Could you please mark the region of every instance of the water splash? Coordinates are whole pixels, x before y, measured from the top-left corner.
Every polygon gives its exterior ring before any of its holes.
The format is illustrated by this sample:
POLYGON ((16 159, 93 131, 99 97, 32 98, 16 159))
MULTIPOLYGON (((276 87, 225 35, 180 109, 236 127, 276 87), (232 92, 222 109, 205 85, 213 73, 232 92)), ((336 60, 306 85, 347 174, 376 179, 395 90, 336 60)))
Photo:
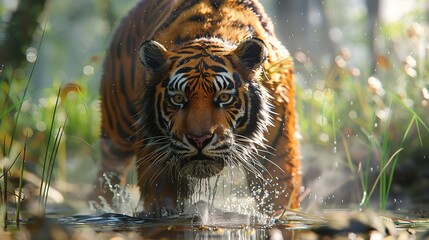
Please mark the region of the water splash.
POLYGON ((111 179, 115 178, 108 174, 104 174, 100 179, 101 186, 108 186, 108 189, 105 191, 109 191, 113 194, 111 199, 106 199, 102 196, 98 196, 99 202, 95 201, 89 201, 90 208, 90 212, 94 214, 113 213, 117 213, 132 216, 143 209, 138 209, 138 206, 134 192, 129 186, 121 186, 118 184, 112 184, 111 179))
MULTIPOLYGON (((198 215, 201 219, 202 224, 207 225, 214 225, 218 226, 223 225, 227 226, 236 225, 236 226, 254 224, 271 224, 272 219, 266 215, 259 212, 257 204, 252 195, 251 191, 263 191, 254 187, 249 190, 244 170, 237 167, 228 167, 217 176, 207 179, 189 179, 189 188, 194 190, 189 200, 185 205, 185 214, 198 215)), ((257 201, 263 203, 268 200, 269 194, 263 194, 265 195, 257 201)))
MULTIPOLYGON (((273 197, 272 193, 265 191, 263 185, 261 189, 260 183, 256 184, 252 184, 248 187, 245 171, 238 167, 226 167, 219 175, 206 179, 199 179, 191 178, 186 180, 187 188, 191 191, 190 195, 183 201, 178 202, 178 205, 185 215, 197 216, 201 219, 201 223, 205 225, 214 225, 218 226, 224 224, 227 226, 231 224, 238 226, 242 225, 263 224, 261 225, 272 224, 273 219, 266 214, 260 212, 257 210, 273 197), (256 202, 254 196, 258 196, 256 202)), ((117 213, 131 216, 135 216, 142 211, 142 204, 138 204, 139 193, 137 186, 134 193, 130 193, 130 186, 124 187, 117 184, 112 184, 113 177, 105 174, 100 180, 103 186, 107 186, 106 191, 110 191, 113 195, 112 199, 106 199, 99 195, 99 201, 89 201, 91 214, 97 215, 108 213, 117 213)), ((181 199, 182 192, 178 191, 178 198, 181 199)), ((265 213, 272 212, 268 208, 265 213)), ((273 184, 271 181, 265 184, 273 184)), ((183 188, 179 185, 178 189, 183 188)))

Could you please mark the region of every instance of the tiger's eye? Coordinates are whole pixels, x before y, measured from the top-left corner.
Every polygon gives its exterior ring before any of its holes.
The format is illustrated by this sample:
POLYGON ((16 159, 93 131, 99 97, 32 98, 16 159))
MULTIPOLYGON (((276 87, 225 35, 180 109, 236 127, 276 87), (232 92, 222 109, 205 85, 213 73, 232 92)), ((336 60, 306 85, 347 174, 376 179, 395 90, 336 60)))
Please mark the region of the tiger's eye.
POLYGON ((219 95, 218 100, 222 102, 228 102, 230 100, 231 96, 232 95, 225 93, 223 93, 219 95))
POLYGON ((185 102, 185 100, 184 96, 183 96, 179 94, 176 94, 172 96, 172 98, 173 102, 177 104, 181 104, 185 102))

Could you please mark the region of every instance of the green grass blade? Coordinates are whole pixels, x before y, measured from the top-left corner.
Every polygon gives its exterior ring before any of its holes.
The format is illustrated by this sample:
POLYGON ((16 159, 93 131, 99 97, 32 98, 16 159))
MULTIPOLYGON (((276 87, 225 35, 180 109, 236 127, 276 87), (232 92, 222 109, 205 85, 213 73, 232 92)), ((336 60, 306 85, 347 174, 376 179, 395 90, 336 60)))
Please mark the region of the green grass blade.
MULTIPOLYGON (((384 210, 386 206, 387 200, 388 191, 387 190, 387 178, 386 171, 382 171, 379 175, 380 179, 380 199, 379 203, 380 209, 384 210)), ((384 168, 387 162, 388 147, 389 139, 389 135, 390 131, 386 130, 383 135, 382 140, 381 152, 380 163, 380 168, 384 168)), ((386 126, 389 128, 391 123, 392 116, 393 102, 391 98, 389 105, 390 112, 388 117, 386 126)))
MULTIPOLYGON (((7 81, 8 89, 6 93, 5 94, 5 99, 3 103, 2 109, 0 113, 0 126, 1 126, 3 118, 6 115, 14 109, 18 104, 17 105, 12 107, 12 109, 9 109, 5 111, 5 109, 7 105, 9 99, 12 83, 14 81, 7 81)), ((0 73, 0 82, 2 82, 3 78, 4 70, 4 66, 1 66, 0 73)), ((12 80, 14 77, 15 71, 13 71, 11 78, 12 80)))
POLYGON ((47 168, 46 173, 47 173, 44 187, 43 192, 43 205, 44 211, 46 208, 47 200, 49 191, 51 175, 52 172, 53 174, 53 169, 55 164, 56 154, 56 149, 59 139, 59 132, 61 131, 61 127, 60 127, 55 137, 55 138, 51 152, 50 158, 49 159, 47 168))
POLYGON ((50 185, 52 180, 53 172, 53 171, 57 157, 57 155, 61 141, 64 131, 64 127, 60 127, 60 128, 57 133, 56 140, 55 138, 53 153, 52 152, 50 163, 51 163, 48 169, 49 172, 48 172, 44 197, 45 196, 43 208, 44 206, 43 214, 46 210, 47 202, 48 198, 50 185))
MULTIPOLYGON (((418 125, 418 123, 416 114, 415 116, 414 114, 408 125, 401 142, 401 148, 403 148, 405 141, 409 134, 413 125, 415 124, 418 125)), ((387 191, 385 192, 389 193, 391 188, 392 183, 393 181, 394 171, 396 168, 397 162, 399 158, 399 153, 395 158, 395 159, 392 163, 391 170, 392 168, 387 184, 387 191)), ((421 138, 420 134, 419 130, 418 130, 419 138, 420 140, 421 138)), ((417 129, 418 129, 418 127, 417 125, 417 129)), ((387 196, 386 197, 387 199, 387 196)))
POLYGON ((374 191, 376 186, 380 180, 383 174, 386 172, 387 168, 391 162, 395 159, 396 155, 397 155, 404 149, 400 148, 402 149, 397 150, 390 158, 386 163, 381 170, 379 174, 374 182, 374 183, 368 195, 368 199, 370 199, 374 191))
POLYGON ((394 101, 399 103, 404 107, 411 113, 415 116, 418 122, 423 125, 423 126, 429 134, 429 128, 423 120, 419 115, 417 112, 416 112, 402 101, 399 97, 394 94, 390 93, 389 94, 392 98, 394 101))
POLYGON ((53 113, 49 132, 47 144, 45 152, 45 154, 42 171, 41 182, 39 192, 39 198, 40 196, 39 202, 41 209, 44 208, 44 201, 45 197, 43 194, 45 193, 46 183, 45 179, 47 172, 46 166, 47 167, 49 167, 50 162, 49 164, 48 160, 50 145, 53 133, 55 123, 55 119, 59 102, 61 90, 61 87, 59 87, 53 113))
POLYGON ((2 219, 3 221, 3 228, 5 232, 7 229, 7 185, 8 181, 7 170, 7 159, 5 151, 6 151, 6 142, 4 137, 3 146, 3 170, 2 168, 3 180, 2 198, 3 208, 4 206, 2 219))
POLYGON ((22 164, 21 164, 19 181, 18 192, 16 208, 16 218, 15 220, 17 228, 21 227, 20 226, 20 210, 22 199, 22 193, 23 177, 25 165, 26 156, 26 152, 28 136, 27 134, 25 141, 23 153, 22 164))
POLYGON ((346 156, 347 164, 349 168, 353 175, 357 174, 356 173, 356 168, 354 167, 350 153, 350 149, 349 148, 345 137, 343 133, 342 135, 342 139, 344 151, 346 156))
POLYGON ((334 145, 333 150, 335 154, 336 152, 337 137, 336 126, 336 116, 335 111, 336 113, 335 97, 335 93, 332 89, 332 110, 331 119, 332 123, 333 141, 334 145))
POLYGON ((0 113, 0 126, 2 120, 5 116, 13 111, 21 105, 24 101, 28 99, 28 97, 24 99, 22 99, 14 105, 5 110, 0 113))
MULTIPOLYGON (((422 146, 423 148, 423 141, 419 125, 419 121, 415 121, 417 132, 421 148, 422 146)), ((414 114, 413 118, 415 116, 414 114)))
POLYGON ((376 109, 374 108, 372 112, 371 122, 370 123, 369 127, 370 129, 368 131, 364 128, 361 127, 360 129, 366 136, 368 140, 369 145, 368 148, 365 169, 365 171, 361 170, 360 172, 362 188, 363 195, 360 207, 365 207, 366 205, 369 201, 368 193, 369 181, 369 169, 371 153, 374 146, 376 147, 379 146, 379 142, 374 138, 374 128, 376 117, 376 109))

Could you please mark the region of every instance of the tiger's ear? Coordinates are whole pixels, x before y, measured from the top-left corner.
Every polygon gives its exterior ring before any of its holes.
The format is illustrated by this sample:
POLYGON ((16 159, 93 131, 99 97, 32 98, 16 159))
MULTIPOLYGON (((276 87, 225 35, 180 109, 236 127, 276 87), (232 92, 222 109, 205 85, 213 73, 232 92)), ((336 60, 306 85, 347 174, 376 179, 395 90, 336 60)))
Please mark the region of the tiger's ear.
POLYGON ((139 50, 139 54, 140 62, 145 66, 148 71, 154 72, 160 69, 166 64, 168 57, 168 52, 165 48, 164 46, 157 42, 152 40, 149 40, 142 43, 139 50))
POLYGON ((264 62, 267 57, 267 49, 264 43, 261 39, 257 38, 248 38, 239 43, 237 47, 234 51, 234 52, 245 66, 251 70, 253 70, 257 68, 264 62))

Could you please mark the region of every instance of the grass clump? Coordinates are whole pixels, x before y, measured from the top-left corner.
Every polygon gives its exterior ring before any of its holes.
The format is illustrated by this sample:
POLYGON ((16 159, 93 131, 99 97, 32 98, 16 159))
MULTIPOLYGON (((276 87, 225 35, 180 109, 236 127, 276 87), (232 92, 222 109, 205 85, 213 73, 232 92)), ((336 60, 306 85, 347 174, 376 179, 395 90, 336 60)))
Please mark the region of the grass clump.
MULTIPOLYGON (((339 153, 344 160, 340 163, 352 174, 359 184, 361 199, 356 202, 360 208, 377 207, 383 211, 393 206, 392 187, 398 179, 396 171, 399 165, 414 162, 416 166, 428 157, 427 144, 424 139, 429 139, 429 113, 428 109, 429 105, 429 61, 428 57, 429 49, 426 38, 429 33, 427 26, 414 23, 401 30, 403 34, 399 35, 395 32, 396 39, 392 40, 391 31, 385 30, 380 33, 380 38, 385 38, 387 42, 392 41, 385 52, 381 51, 377 58, 377 68, 375 72, 370 72, 363 68, 356 67, 359 61, 353 58, 349 50, 345 48, 339 51, 334 60, 332 66, 325 71, 314 69, 309 58, 300 52, 297 56, 297 71, 312 79, 301 83, 297 90, 297 108, 299 113, 301 132, 304 138, 303 142, 311 144, 334 153, 339 153), (406 55, 399 54, 396 48, 406 46, 407 50, 401 49, 406 55), (360 150, 357 155, 356 147, 364 145, 367 152, 360 150), (395 46, 396 41, 401 46, 395 46), (421 50, 422 45, 427 47, 421 50)), ((402 189, 405 193, 418 194, 407 189, 402 189)), ((383 29, 388 29, 390 25, 383 25, 383 29)))

